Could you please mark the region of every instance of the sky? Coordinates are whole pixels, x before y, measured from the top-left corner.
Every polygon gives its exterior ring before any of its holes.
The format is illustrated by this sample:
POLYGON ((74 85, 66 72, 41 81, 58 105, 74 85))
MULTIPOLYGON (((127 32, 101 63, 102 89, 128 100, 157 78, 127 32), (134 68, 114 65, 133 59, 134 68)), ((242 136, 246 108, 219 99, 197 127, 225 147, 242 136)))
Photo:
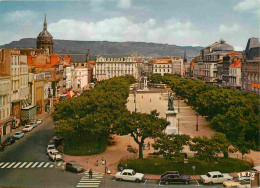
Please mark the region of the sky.
POLYGON ((6 44, 12 41, 24 38, 36 38, 43 28, 44 15, 47 15, 48 30, 52 35, 54 39, 76 40, 89 41, 113 41, 117 42, 130 41, 151 42, 155 43, 172 44, 182 46, 207 46, 221 39, 223 39, 237 50, 244 50, 246 46, 247 40, 251 37, 259 37, 260 0, 82 0, 30 1, 8 1, 0 0, 0 45, 6 44))

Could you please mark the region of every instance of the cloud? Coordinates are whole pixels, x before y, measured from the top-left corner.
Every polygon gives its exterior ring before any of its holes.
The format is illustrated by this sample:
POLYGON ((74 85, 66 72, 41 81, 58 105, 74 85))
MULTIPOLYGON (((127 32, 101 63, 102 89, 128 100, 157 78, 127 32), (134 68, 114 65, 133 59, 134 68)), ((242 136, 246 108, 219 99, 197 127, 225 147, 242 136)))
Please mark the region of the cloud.
POLYGON ((225 25, 221 24, 223 25, 220 25, 219 30, 220 33, 228 34, 232 34, 237 31, 239 31, 240 27, 240 25, 236 24, 234 24, 230 26, 225 25))
POLYGON ((121 8, 127 9, 131 8, 131 0, 118 0, 119 2, 118 3, 118 7, 121 8))
POLYGON ((260 5, 260 0, 244 0, 240 2, 234 6, 234 10, 242 11, 246 11, 251 10, 259 9, 260 5))
POLYGON ((199 30, 194 27, 192 23, 188 21, 184 22, 176 21, 178 20, 171 19, 163 23, 158 23, 155 19, 151 18, 143 22, 136 22, 128 18, 124 17, 115 17, 95 22, 87 22, 71 19, 64 19, 57 21, 59 22, 49 24, 49 30, 55 38, 61 39, 74 40, 83 40, 116 41, 120 42, 125 41, 142 41, 146 42, 167 43, 181 45, 189 45, 192 43, 198 43, 205 35, 199 30))
POLYGON ((239 46, 234 46, 235 51, 241 51, 245 50, 245 47, 239 46))
POLYGON ((27 19, 32 19, 38 16, 38 13, 35 12, 30 10, 15 10, 17 11, 8 12, 3 18, 3 20, 5 20, 9 22, 17 22, 21 20, 25 21, 24 20, 24 19, 29 20, 27 19))

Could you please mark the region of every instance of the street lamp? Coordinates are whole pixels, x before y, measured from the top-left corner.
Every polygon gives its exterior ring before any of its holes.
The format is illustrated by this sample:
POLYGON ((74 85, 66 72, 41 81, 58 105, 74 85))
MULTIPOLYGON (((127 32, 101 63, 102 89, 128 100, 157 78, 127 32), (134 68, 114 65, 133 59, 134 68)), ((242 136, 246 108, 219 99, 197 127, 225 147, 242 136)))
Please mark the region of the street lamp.
POLYGON ((135 114, 137 110, 136 107, 136 91, 134 89, 134 97, 135 109, 135 114))
POLYGON ((198 131, 198 115, 199 115, 197 111, 196 113, 197 118, 196 125, 196 131, 198 131))
POLYGON ((180 130, 179 125, 179 121, 180 119, 178 117, 178 136, 180 134, 179 131, 180 130))
POLYGON ((180 106, 179 105, 180 97, 178 95, 178 114, 180 111, 180 106))

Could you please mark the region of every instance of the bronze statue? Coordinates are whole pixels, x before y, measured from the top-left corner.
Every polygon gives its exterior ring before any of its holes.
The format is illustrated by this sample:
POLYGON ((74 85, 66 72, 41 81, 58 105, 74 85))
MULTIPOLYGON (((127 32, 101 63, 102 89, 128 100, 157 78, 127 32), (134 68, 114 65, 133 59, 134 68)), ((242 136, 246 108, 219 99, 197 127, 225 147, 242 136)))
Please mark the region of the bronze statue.
POLYGON ((171 91, 168 101, 168 110, 173 110, 174 112, 174 106, 173 105, 174 101, 174 97, 171 91))

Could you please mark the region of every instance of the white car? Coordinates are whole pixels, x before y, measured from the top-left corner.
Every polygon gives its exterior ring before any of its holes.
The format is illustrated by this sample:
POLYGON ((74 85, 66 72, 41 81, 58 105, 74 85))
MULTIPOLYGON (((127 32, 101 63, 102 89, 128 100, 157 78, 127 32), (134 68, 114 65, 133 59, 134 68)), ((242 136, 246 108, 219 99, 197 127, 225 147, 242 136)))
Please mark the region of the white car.
POLYGON ((15 133, 14 136, 16 139, 19 139, 23 137, 24 135, 25 134, 21 131, 19 131, 15 133))
POLYGON ((36 120, 36 121, 38 125, 42 123, 42 119, 40 119, 36 120))
POLYGON ((125 169, 121 172, 117 172, 115 176, 116 180, 121 180, 134 181, 139 182, 143 180, 144 174, 140 173, 136 173, 134 170, 130 169, 125 169))
POLYGON ((61 160, 62 160, 62 157, 57 150, 53 149, 54 150, 50 150, 48 153, 48 157, 49 156, 51 160, 55 161, 55 157, 56 159, 56 161, 61 160))
POLYGON ((48 145, 47 148, 47 153, 48 153, 52 150, 56 150, 55 146, 53 145, 48 145))
POLYGON ((27 132, 29 132, 34 128, 30 125, 26 125, 23 129, 22 131, 27 132))
POLYGON ((234 178, 232 177, 228 174, 227 173, 225 174, 218 171, 211 171, 213 172, 209 172, 205 175, 201 175, 201 179, 203 183, 211 185, 217 183, 223 183, 224 181, 231 180, 234 178))

